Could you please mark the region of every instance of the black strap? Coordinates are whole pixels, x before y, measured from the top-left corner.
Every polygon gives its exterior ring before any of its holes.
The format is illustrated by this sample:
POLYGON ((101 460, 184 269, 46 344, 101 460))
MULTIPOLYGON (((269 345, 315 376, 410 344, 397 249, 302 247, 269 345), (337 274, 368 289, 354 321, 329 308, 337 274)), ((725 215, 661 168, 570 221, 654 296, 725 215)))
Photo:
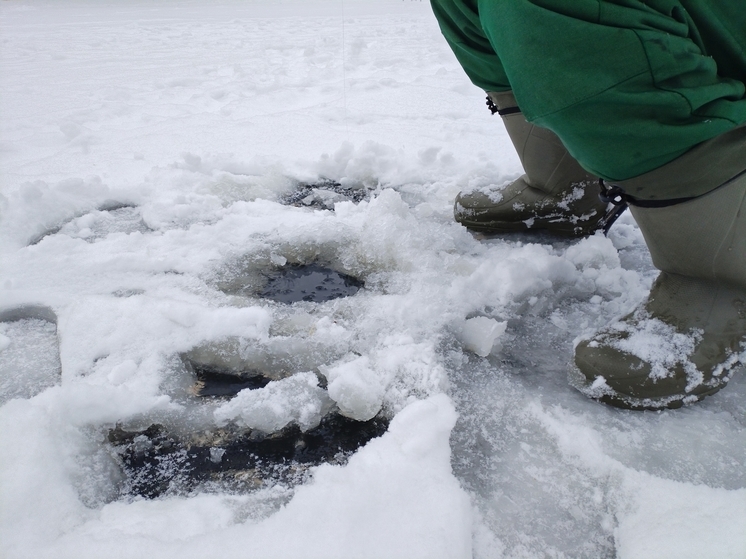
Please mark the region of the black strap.
POLYGON ((520 113, 521 111, 518 106, 503 108, 505 109, 499 109, 493 101, 490 96, 487 96, 487 105, 489 109, 493 115, 497 113, 501 116, 504 116, 512 114, 520 113))
POLYGON ((599 197, 602 202, 607 204, 608 208, 605 214, 598 224, 599 228, 603 230, 604 235, 608 235, 609 230, 613 224, 624 212, 628 206, 627 196, 619 186, 615 185, 608 185, 603 179, 599 178, 599 184, 600 188, 599 197))
POLYGON ((521 109, 519 107, 515 106, 516 107, 511 107, 503 109, 499 109, 497 113, 501 116, 504 116, 512 114, 521 113, 521 109))
POLYGON ((603 202, 614 204, 615 206, 624 205, 631 205, 644 208, 659 208, 668 207, 692 200, 696 197, 687 197, 663 200, 644 200, 633 197, 625 193, 623 189, 617 185, 606 183, 603 179, 599 179, 599 183, 601 188, 601 192, 599 196, 603 202))
POLYGON ((633 201, 627 202, 632 205, 644 208, 660 208, 672 206, 681 203, 689 201, 694 199, 695 197, 678 198, 674 199, 662 200, 645 200, 635 199, 630 197, 633 201))

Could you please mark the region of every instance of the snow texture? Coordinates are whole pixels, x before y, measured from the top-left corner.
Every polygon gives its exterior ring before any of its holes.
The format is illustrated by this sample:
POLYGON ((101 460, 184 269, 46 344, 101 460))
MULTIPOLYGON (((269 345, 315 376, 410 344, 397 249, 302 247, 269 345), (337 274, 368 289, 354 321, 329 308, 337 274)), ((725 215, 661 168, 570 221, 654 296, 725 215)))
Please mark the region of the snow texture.
POLYGON ((217 424, 221 426, 233 421, 238 425, 268 433, 274 433, 293 423, 297 423, 303 431, 316 427, 332 406, 327 392, 318 387, 318 380, 315 373, 296 373, 286 379, 270 382, 266 387, 255 390, 244 389, 228 402, 217 408, 214 413, 217 424))
POLYGON ((499 322, 494 319, 483 317, 476 317, 465 320, 460 329, 459 336, 464 348, 482 357, 486 357, 492 352, 495 342, 505 333, 507 326, 507 321, 499 322))
POLYGON ((746 554, 746 379, 738 372, 723 391, 690 408, 652 413, 617 411, 587 399, 566 383, 573 340, 629 312, 644 298, 655 275, 639 229, 628 214, 609 233, 571 242, 534 233, 478 239, 452 220, 453 200, 458 191, 504 185, 522 173, 501 122, 484 108, 484 94, 470 84, 447 47, 426 2, 393 0, 95 1, 12 0, 0 5, 0 314, 32 306, 52 309, 57 326, 37 317, 0 321, 0 555, 9 558, 203 557, 404 558, 743 558, 746 554), (183 433, 241 423, 272 431, 289 422, 307 428, 334 406, 356 420, 380 413, 392 420, 388 431, 356 452, 345 465, 321 465, 300 486, 274 485, 243 494, 217 488, 145 500, 121 496, 122 473, 106 437, 115 424, 146 427, 156 422, 183 433), (280 304, 257 296, 268 273, 284 266, 314 262, 366 282, 356 295, 319 303, 280 304), (184 355, 262 371, 274 382, 221 403, 202 402, 189 391, 195 380, 184 355), (331 196, 330 183, 355 196, 331 196), (308 202, 286 204, 299 191, 308 202))
POLYGON ((695 330, 687 334, 677 332, 674 327, 648 315, 644 312, 638 311, 635 316, 637 328, 632 328, 626 323, 621 321, 612 325, 612 333, 617 334, 628 334, 624 336, 613 336, 611 345, 624 352, 634 355, 642 360, 651 364, 650 378, 661 379, 667 377, 676 365, 680 364, 686 372, 690 384, 696 386, 701 383, 701 379, 691 377, 701 377, 695 366, 689 359, 689 355, 693 354, 696 347, 703 337, 703 332, 695 330))
POLYGON ((55 324, 39 319, 28 318, 7 322, 0 322, 0 404, 14 398, 28 398, 37 394, 45 389, 58 384, 60 380, 60 365, 55 324))

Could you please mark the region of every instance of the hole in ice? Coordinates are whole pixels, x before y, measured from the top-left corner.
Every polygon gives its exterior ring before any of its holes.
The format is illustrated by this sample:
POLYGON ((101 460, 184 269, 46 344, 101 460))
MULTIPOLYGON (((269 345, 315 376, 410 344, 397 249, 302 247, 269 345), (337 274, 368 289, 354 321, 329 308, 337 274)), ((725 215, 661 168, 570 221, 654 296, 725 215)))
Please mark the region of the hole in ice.
POLYGON ((254 298, 258 297, 289 304, 300 301, 314 302, 318 303, 338 298, 352 296, 365 286, 365 281, 349 274, 337 270, 335 265, 330 263, 328 258, 319 258, 319 247, 290 247, 287 257, 273 252, 265 257, 256 255, 245 257, 225 265, 216 278, 215 287, 227 295, 254 298))
POLYGON ((119 298, 126 298, 130 297, 144 294, 146 290, 135 288, 133 289, 122 289, 112 292, 112 295, 119 298))
POLYGON ((323 180, 315 184, 302 183, 292 192, 281 198, 281 203, 288 205, 314 207, 333 210, 335 202, 350 201, 357 203, 369 197, 369 191, 364 187, 346 187, 337 182, 330 180, 323 180))
POLYGON ((179 376, 197 381, 187 390, 192 397, 183 401, 187 414, 155 421, 120 424, 108 431, 108 445, 120 468, 119 495, 152 498, 165 494, 182 494, 198 491, 245 492, 279 484, 290 486, 305 482, 309 467, 324 463, 343 464, 356 449, 386 431, 389 421, 382 416, 362 423, 339 415, 326 393, 324 383, 312 383, 310 398, 320 398, 319 419, 314 421, 302 413, 296 418, 296 409, 309 410, 305 402, 298 403, 296 389, 310 388, 302 376, 312 377, 314 373, 281 374, 261 366, 252 366, 235 354, 233 345, 210 346, 182 355, 179 360, 189 374, 179 376), (213 417, 222 409, 228 423, 215 425, 213 417), (272 381, 287 383, 281 390, 272 381), (284 398, 289 396, 292 402, 289 408, 284 398), (256 401, 251 402, 250 394, 257 396, 256 401), (299 384, 292 385, 292 379, 299 379, 299 384))
POLYGON ((56 316, 50 308, 39 306, 24 306, 0 312, 0 405, 14 398, 30 398, 50 387, 57 385, 60 381, 61 369, 56 327, 56 316))
POLYGON ((139 208, 128 204, 112 203, 86 214, 74 218, 58 226, 43 233, 31 241, 29 245, 35 245, 45 238, 52 235, 61 234, 74 238, 80 238, 92 243, 102 239, 113 233, 123 233, 128 234, 137 232, 144 233, 152 231, 143 221, 139 208))
POLYGON ((364 282, 356 278, 316 264, 309 264, 305 265, 288 265, 271 274, 264 288, 257 294, 261 297, 287 304, 304 301, 317 303, 354 295, 364 286, 364 282))
POLYGON ((9 323, 26 319, 34 319, 48 322, 56 325, 57 321, 57 317, 53 310, 48 307, 36 305, 25 305, 23 306, 7 309, 0 311, 0 322, 4 322, 9 323))
POLYGON ((203 397, 212 397, 216 398, 233 396, 245 389, 256 389, 264 387, 272 380, 258 371, 249 371, 238 373, 213 367, 191 363, 192 367, 197 378, 196 382, 193 386, 192 391, 195 395, 203 397))
POLYGON ((125 479, 122 489, 123 495, 155 498, 164 494, 183 494, 199 488, 235 491, 247 491, 279 483, 295 484, 303 482, 310 467, 323 463, 344 464, 352 453, 370 440, 382 435, 387 430, 388 420, 379 417, 365 422, 355 421, 336 414, 325 416, 318 427, 302 432, 297 425, 290 426, 277 433, 267 436, 251 431, 238 432, 229 428, 198 432, 185 436, 176 436, 158 423, 144 430, 128 431, 120 425, 109 431, 108 439, 120 459, 125 479))

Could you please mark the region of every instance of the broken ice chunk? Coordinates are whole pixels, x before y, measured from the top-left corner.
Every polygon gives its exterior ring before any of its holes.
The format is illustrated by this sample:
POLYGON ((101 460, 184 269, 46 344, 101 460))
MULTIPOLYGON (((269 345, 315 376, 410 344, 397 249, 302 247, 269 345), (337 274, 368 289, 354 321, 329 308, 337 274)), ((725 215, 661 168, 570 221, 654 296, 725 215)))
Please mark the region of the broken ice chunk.
POLYGON ((287 258, 281 255, 279 255, 275 253, 271 253, 270 256, 270 260, 274 265, 282 267, 283 266, 287 263, 287 258))
POLYGON ((254 390, 243 390, 233 399, 214 410, 214 416, 219 425, 224 425, 230 421, 234 421, 240 426, 261 431, 265 433, 275 433, 291 423, 297 423, 303 431, 316 427, 333 406, 333 403, 325 391, 318 386, 318 379, 314 373, 307 372, 296 374, 284 379, 268 383, 266 387, 254 390))
POLYGON ((360 421, 367 421, 374 417, 381 409, 384 393, 384 387, 379 375, 371 368, 369 357, 364 356, 328 367, 319 368, 329 382, 328 391, 332 399, 336 401, 342 415, 360 421))
POLYGON ((210 461, 216 464, 220 463, 225 453, 226 452, 224 448, 213 447, 209 449, 210 461))
POLYGON ((464 321, 460 329, 459 336, 460 340, 466 349, 482 357, 489 355, 497 339, 505 333, 507 326, 507 322, 502 322, 486 317, 475 317, 464 321))

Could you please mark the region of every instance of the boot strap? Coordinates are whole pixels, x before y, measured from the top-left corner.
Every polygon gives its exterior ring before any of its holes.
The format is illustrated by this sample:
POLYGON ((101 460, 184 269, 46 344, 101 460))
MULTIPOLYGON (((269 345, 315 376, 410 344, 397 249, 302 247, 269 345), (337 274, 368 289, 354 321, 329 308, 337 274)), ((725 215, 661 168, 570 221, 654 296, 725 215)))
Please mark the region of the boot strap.
POLYGON ((518 106, 503 108, 505 109, 499 109, 497 105, 496 105, 488 94, 486 104, 493 115, 496 113, 502 116, 519 113, 522 111, 518 106))
POLYGON ((602 202, 607 204, 608 208, 605 215, 599 222, 599 228, 603 230, 604 236, 608 235, 609 230, 614 223, 628 207, 628 197, 619 186, 607 184, 602 178, 599 178, 599 184, 600 188, 599 197, 602 202))
POLYGON ((599 195, 600 199, 606 203, 610 203, 616 206, 624 205, 625 206, 630 205, 645 208, 661 208, 675 205, 692 200, 697 197, 687 197, 663 200, 644 200, 633 197, 627 194, 619 185, 606 183, 601 177, 599 181, 601 191, 599 195))
POLYGON ((617 205, 622 203, 643 208, 661 208, 668 207, 693 200, 700 197, 708 194, 726 186, 746 174, 746 170, 744 170, 734 176, 713 189, 698 196, 694 196, 661 200, 647 200, 636 198, 627 194, 621 186, 614 184, 607 184, 603 179, 599 179, 601 191, 599 195, 602 201, 617 205))

